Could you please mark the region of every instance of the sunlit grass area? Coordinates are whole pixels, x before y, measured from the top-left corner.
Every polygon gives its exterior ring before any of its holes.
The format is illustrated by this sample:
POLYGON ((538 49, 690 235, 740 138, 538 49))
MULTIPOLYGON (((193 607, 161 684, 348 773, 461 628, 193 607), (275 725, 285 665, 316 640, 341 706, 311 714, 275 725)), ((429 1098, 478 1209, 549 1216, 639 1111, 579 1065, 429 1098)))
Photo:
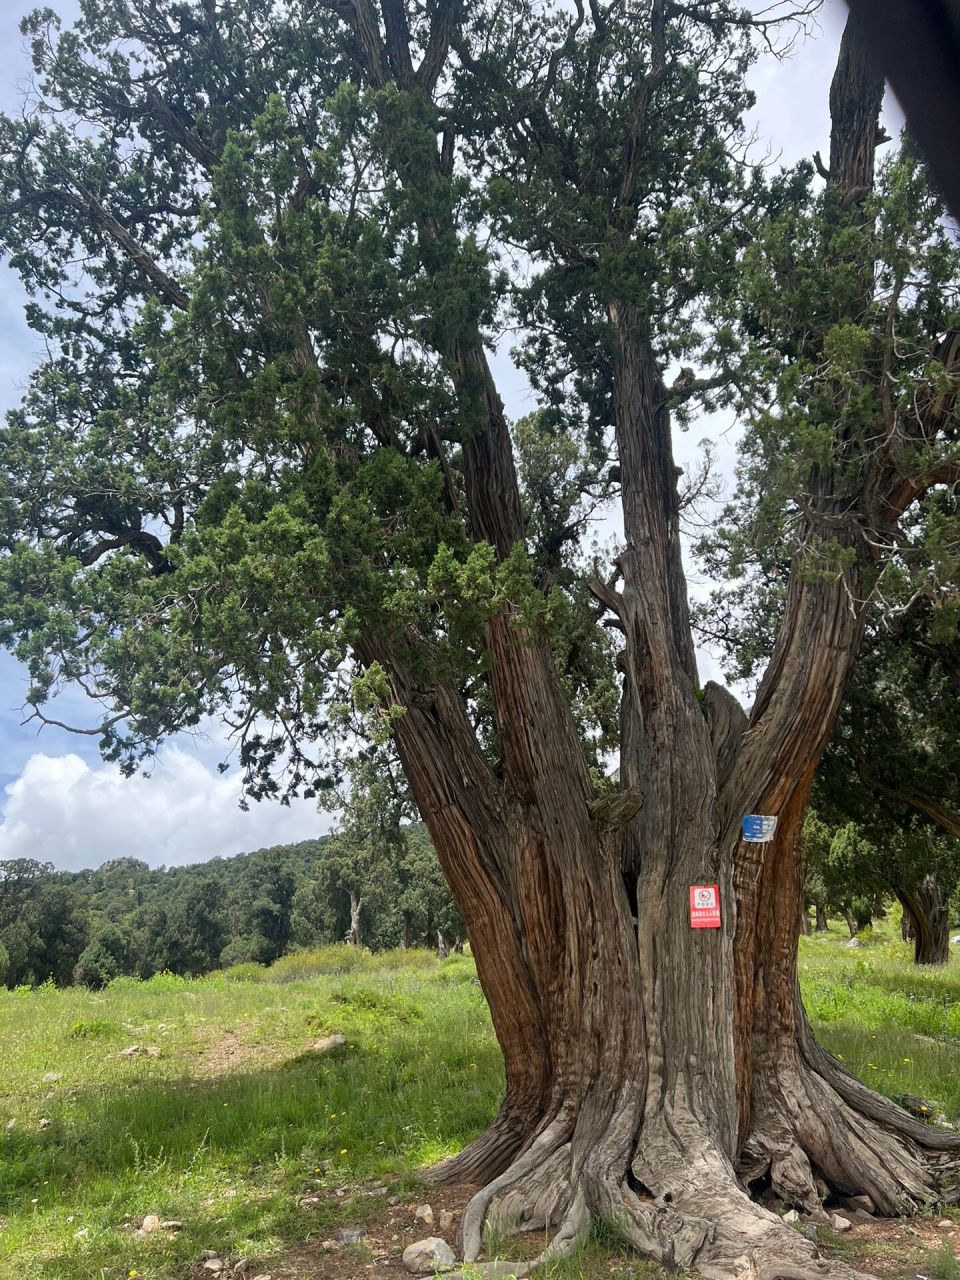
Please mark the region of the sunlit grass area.
MULTIPOLYGON (((270 969, 248 964, 194 982, 164 975, 143 983, 123 978, 101 993, 50 988, 0 993, 0 1272, 1 1280, 122 1280, 133 1273, 144 1280, 185 1280, 206 1248, 227 1256, 270 1257, 292 1244, 363 1218, 375 1203, 364 1191, 372 1182, 414 1195, 422 1168, 470 1140, 493 1115, 503 1086, 499 1054, 470 958, 409 951, 376 956, 337 946, 286 957, 270 969), (147 1214, 182 1223, 182 1229, 134 1234, 147 1214), (326 1048, 323 1041, 335 1033, 346 1038, 343 1047, 326 1048)), ((891 1095, 916 1094, 951 1123, 960 1123, 960 963, 927 972, 913 968, 910 950, 887 925, 848 951, 846 929, 836 923, 829 934, 801 940, 801 978, 805 998, 820 1041, 876 1087, 891 1095)), ((585 1250, 561 1269, 563 1277, 621 1275, 600 1227, 585 1250)), ((622 1275, 649 1274, 634 1261, 622 1275)))
MULTIPOLYGON (((401 962, 351 964, 352 972, 303 974, 312 966, 307 956, 282 966, 283 981, 231 981, 229 974, 194 981, 162 976, 143 983, 122 979, 100 994, 49 988, 0 995, 0 1220, 0 1276, 68 1280, 127 1276, 132 1270, 149 1277, 185 1276, 204 1249, 259 1257, 322 1227, 316 1207, 300 1208, 298 1198, 312 1190, 387 1178, 402 1185, 422 1166, 459 1147, 488 1120, 501 1088, 501 1062, 471 961, 456 956, 440 964, 428 953, 408 953, 401 962), (136 1238, 131 1230, 148 1214, 182 1222, 184 1228, 136 1238), (322 1053, 313 1047, 335 1032, 346 1037, 346 1046, 322 1053)), ((338 1206, 338 1223, 349 1221, 354 1208, 348 1194, 338 1206)))
POLYGON ((950 1123, 960 1123, 960 1074, 957 1069, 960 1046, 960 962, 954 954, 944 967, 918 967, 912 964, 913 945, 898 940, 890 923, 860 937, 860 948, 849 951, 847 928, 835 922, 829 933, 801 939, 800 956, 801 985, 806 1005, 820 1042, 875 1088, 891 1096, 914 1094, 931 1104, 932 1115, 944 1115, 950 1123))

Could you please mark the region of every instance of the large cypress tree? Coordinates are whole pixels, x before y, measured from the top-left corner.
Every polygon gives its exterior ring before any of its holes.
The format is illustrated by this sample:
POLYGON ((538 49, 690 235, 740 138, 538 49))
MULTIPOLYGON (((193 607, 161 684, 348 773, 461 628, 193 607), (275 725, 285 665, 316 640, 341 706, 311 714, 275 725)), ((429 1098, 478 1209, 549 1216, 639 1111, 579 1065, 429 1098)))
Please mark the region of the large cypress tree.
POLYGON ((484 1218, 558 1227, 548 1254, 571 1248, 598 1212, 644 1254, 710 1275, 805 1275, 816 1249, 749 1198, 749 1183, 765 1179, 788 1201, 814 1207, 817 1177, 890 1213, 937 1196, 945 1175, 936 1155, 958 1147, 862 1087, 814 1045, 795 994, 795 947, 801 907, 799 834, 808 792, 862 638, 864 603, 903 517, 930 487, 957 480, 954 258, 910 164, 881 225, 872 188, 882 83, 848 30, 831 98, 833 129, 826 193, 814 200, 803 171, 767 186, 739 155, 756 22, 728 3, 459 4, 455 1, 87 0, 79 27, 63 34, 47 12, 28 19, 38 77, 24 117, 3 122, 2 244, 32 295, 30 318, 49 351, 3 435, 3 638, 30 667, 35 715, 53 719, 52 692, 73 681, 101 703, 103 752, 131 767, 165 735, 219 713, 233 725, 253 796, 321 789, 357 730, 391 738, 467 927, 506 1064, 506 1095, 492 1126, 446 1169, 485 1184, 463 1215, 463 1256, 477 1256, 484 1218), (712 394, 743 402, 769 529, 776 523, 788 588, 772 657, 749 719, 717 685, 699 691, 682 564, 670 421, 712 394), (543 413, 517 439, 534 450, 521 469, 487 354, 492 333, 512 315, 543 413), (617 486, 625 538, 610 574, 596 576, 578 544, 588 496, 617 486), (611 791, 597 767, 608 740, 614 649, 619 667, 619 787, 611 791), (719 883, 724 926, 690 929, 689 887, 719 883), (766 849, 739 841, 743 813, 779 814, 776 838, 766 849), (554 506, 540 484, 553 435, 557 481, 554 506), (666 368, 682 358, 698 368, 667 384, 666 368))

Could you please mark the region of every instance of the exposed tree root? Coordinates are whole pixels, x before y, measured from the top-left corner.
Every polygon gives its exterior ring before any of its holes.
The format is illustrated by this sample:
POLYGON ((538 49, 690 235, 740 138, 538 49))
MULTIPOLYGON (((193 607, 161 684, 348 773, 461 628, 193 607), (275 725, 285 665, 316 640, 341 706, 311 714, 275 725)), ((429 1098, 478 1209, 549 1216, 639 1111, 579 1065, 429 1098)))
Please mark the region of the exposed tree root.
POLYGON ((499 1176, 510 1164, 522 1147, 530 1129, 529 1123, 524 1123, 525 1112, 506 1099, 494 1120, 478 1137, 461 1151, 437 1164, 430 1172, 430 1179, 442 1182, 486 1183, 499 1176))
POLYGON ((960 1169, 960 1136, 930 1127, 866 1086, 817 1045, 803 1017, 798 1044, 757 1065, 754 1080, 754 1102, 750 1134, 741 1154, 739 1171, 746 1184, 768 1177, 773 1192, 784 1201, 813 1213, 819 1206, 823 1185, 840 1196, 867 1195, 882 1215, 908 1213, 936 1202, 957 1200, 960 1169))
POLYGON ((554 1233, 539 1257, 524 1265, 528 1273, 577 1249, 588 1236, 592 1214, 602 1218, 628 1245, 667 1268, 693 1269, 707 1280, 867 1280, 844 1263, 819 1258, 815 1244, 755 1202, 744 1192, 728 1159, 706 1138, 690 1141, 692 1127, 664 1114, 644 1135, 628 1174, 622 1162, 617 1170, 603 1159, 623 1146, 615 1130, 595 1142, 586 1159, 577 1162, 573 1154, 583 1140, 564 1115, 547 1122, 504 1172, 477 1193, 465 1208, 461 1223, 461 1256, 469 1263, 481 1254, 487 1222, 501 1235, 554 1228, 554 1233))

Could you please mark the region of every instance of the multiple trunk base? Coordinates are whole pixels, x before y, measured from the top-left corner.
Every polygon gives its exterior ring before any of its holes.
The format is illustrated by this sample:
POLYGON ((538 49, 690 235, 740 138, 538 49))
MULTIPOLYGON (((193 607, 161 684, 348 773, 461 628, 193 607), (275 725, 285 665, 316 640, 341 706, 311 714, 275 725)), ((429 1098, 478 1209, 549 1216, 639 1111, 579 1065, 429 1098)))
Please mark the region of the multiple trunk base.
POLYGON ((955 1199, 960 1162, 960 1138, 929 1128, 861 1084, 816 1045, 805 1026, 792 1053, 779 1056, 775 1070, 758 1069, 755 1091, 767 1104, 754 1106, 751 1131, 736 1166, 710 1137, 705 1118, 665 1105, 642 1116, 626 1081, 611 1112, 608 1087, 599 1086, 597 1107, 589 1087, 578 1102, 552 1107, 544 1117, 520 1116, 506 1104, 487 1133, 435 1172, 443 1179, 484 1181, 463 1213, 460 1241, 465 1262, 480 1257, 488 1228, 500 1240, 517 1232, 553 1232, 541 1255, 525 1265, 529 1272, 575 1250, 587 1237, 593 1216, 600 1218, 625 1244, 667 1269, 690 1269, 711 1280, 863 1280, 862 1274, 840 1262, 820 1258, 815 1244, 764 1204, 795 1208, 826 1222, 822 1200, 833 1199, 841 1210, 850 1197, 867 1197, 878 1215, 901 1215, 955 1199))

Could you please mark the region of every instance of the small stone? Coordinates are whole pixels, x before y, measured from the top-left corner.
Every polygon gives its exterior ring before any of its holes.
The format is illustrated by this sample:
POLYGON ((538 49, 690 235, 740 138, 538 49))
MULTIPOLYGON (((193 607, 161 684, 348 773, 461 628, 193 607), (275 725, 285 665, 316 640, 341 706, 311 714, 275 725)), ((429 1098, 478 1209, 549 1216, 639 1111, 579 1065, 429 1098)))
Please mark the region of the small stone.
POLYGON ((960 934, 951 937, 951 944, 956 945, 960 944, 960 934))
POLYGON ((346 1040, 344 1036, 340 1034, 335 1034, 323 1038, 315 1042, 312 1047, 313 1052, 320 1054, 328 1052, 346 1045, 346 1040))
MULTIPOLYGON (((395 1206, 400 1203, 400 1197, 396 1195, 390 1195, 387 1202, 391 1206, 395 1206)), ((12 1121, 8 1124, 8 1128, 12 1127, 16 1121, 12 1121)))
POLYGON ((131 1058, 138 1056, 141 1052, 140 1046, 136 1045, 132 1045, 121 1052, 120 1056, 131 1058))
POLYGON ((875 1214, 875 1205, 870 1196, 865 1194, 861 1194, 847 1197, 845 1202, 848 1208, 862 1212, 871 1215, 875 1214))
POLYGON ((212 1275, 218 1275, 222 1273, 224 1269, 224 1264, 220 1258, 207 1259, 203 1264, 203 1269, 212 1275))
POLYGON ((941 1229, 951 1229, 954 1225, 953 1221, 949 1219, 942 1219, 937 1222, 937 1227, 941 1229))
POLYGON ((455 1214, 449 1210, 441 1210, 439 1215, 438 1224, 441 1235, 445 1238, 452 1231, 455 1219, 455 1214))
POLYGON ((60 1073, 52 1072, 47 1072, 42 1078, 43 1083, 50 1085, 58 1083, 62 1077, 60 1073))
POLYGON ((183 1222, 178 1220, 165 1220, 160 1223, 160 1229, 171 1231, 181 1231, 183 1228, 183 1222))
POLYGON ((813 1224, 809 1223, 802 1226, 802 1234, 811 1241, 816 1241, 818 1237, 818 1228, 813 1224))
POLYGON ((429 1204, 422 1204, 417 1207, 415 1214, 415 1221, 421 1221, 427 1225, 431 1225, 434 1220, 434 1216, 432 1208, 429 1204))
POLYGON ((151 1058, 161 1058, 161 1049, 157 1046, 146 1046, 145 1051, 146 1055, 151 1058))
POLYGON ((15 1129, 17 1123, 15 1118, 10 1118, 7 1122, 5 1127, 7 1131, 11 1131, 15 1129))
POLYGON ((298 1204, 303 1208, 311 1208, 315 1207, 321 1203, 321 1197, 318 1195, 305 1195, 300 1198, 298 1204))
POLYGON ((800 1220, 799 1212, 795 1210, 790 1210, 784 1214, 782 1219, 785 1223, 792 1224, 798 1223, 800 1220))
POLYGON ((201 1255, 202 1259, 210 1261, 219 1261, 220 1259, 218 1254, 213 1250, 204 1250, 201 1255))
POLYGON ((144 1217, 141 1224, 141 1230, 147 1234, 155 1231, 161 1227, 161 1220, 159 1216, 155 1214, 149 1214, 144 1217))
POLYGON ((832 1229, 837 1232, 845 1232, 851 1229, 852 1224, 850 1220, 838 1214, 833 1214, 830 1219, 830 1224, 832 1229))
POLYGON ((861 944, 858 938, 854 937, 845 944, 846 949, 854 950, 860 948, 861 944))
POLYGON ((448 1270, 456 1263, 455 1255, 446 1241, 437 1237, 428 1237, 408 1246, 403 1252, 402 1259, 404 1267, 413 1274, 418 1275, 432 1274, 438 1270, 448 1270))
POLYGON ((48 1129, 51 1125, 51 1120, 46 1117, 42 1117, 38 1122, 38 1130, 44 1130, 48 1129))
POLYGON ((362 1229, 356 1228, 344 1228, 339 1231, 338 1236, 339 1242, 343 1245, 354 1245, 365 1239, 365 1233, 362 1229))
POLYGON ((330 1253, 338 1251, 342 1246, 338 1242, 331 1239, 328 1239, 321 1242, 320 1247, 324 1252, 330 1253))
POLYGON ((74 1234, 74 1237, 79 1240, 87 1238, 90 1234, 90 1229, 86 1227, 78 1229, 74 1234))

